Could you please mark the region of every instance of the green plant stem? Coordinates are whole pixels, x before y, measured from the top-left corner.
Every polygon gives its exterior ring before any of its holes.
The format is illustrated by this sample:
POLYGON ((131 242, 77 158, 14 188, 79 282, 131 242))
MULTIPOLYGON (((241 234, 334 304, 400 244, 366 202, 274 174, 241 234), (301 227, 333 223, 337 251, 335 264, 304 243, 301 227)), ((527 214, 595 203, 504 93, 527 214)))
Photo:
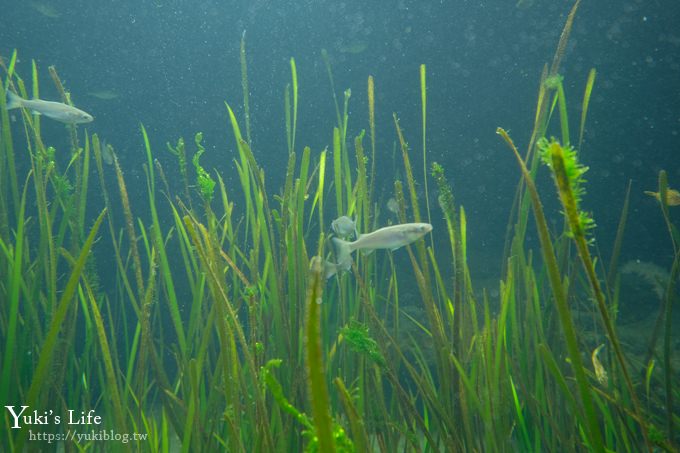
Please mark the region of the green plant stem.
MULTIPOLYGON (((69 279, 58 303, 57 308, 50 323, 49 330, 40 353, 39 360, 34 372, 31 385, 25 397, 25 404, 31 407, 35 407, 40 393, 44 388, 48 368, 52 362, 57 344, 57 338, 74 298, 80 277, 83 270, 100 225, 106 212, 105 208, 99 215, 82 247, 81 252, 73 268, 69 279)), ((21 451, 28 435, 28 429, 22 429, 16 444, 16 451, 21 451)))
MULTIPOLYGON (((423 64, 420 65, 420 87, 421 95, 422 139, 422 149, 423 171, 423 181, 425 193, 425 198, 428 222, 431 223, 431 216, 429 199, 428 180, 427 157, 426 123, 427 115, 427 96, 426 73, 426 66, 423 64)), ((430 242, 433 248, 434 246, 433 238, 430 234, 430 242)))
POLYGON ((246 139, 248 144, 252 146, 251 135, 250 115, 249 94, 249 88, 247 68, 246 49, 246 30, 244 30, 242 34, 240 45, 240 60, 242 84, 244 108, 244 112, 246 129, 246 139))
POLYGON ((668 440, 674 444, 673 398, 673 386, 671 353, 672 323, 672 309, 677 277, 680 271, 680 245, 677 241, 678 232, 675 226, 671 221, 669 216, 667 198, 668 184, 666 171, 662 170, 659 174, 659 197, 662 214, 669 233, 674 254, 674 259, 669 278, 665 292, 664 303, 664 314, 665 318, 664 335, 663 356, 664 366, 664 380, 666 396, 666 421, 668 440))
MULTIPOLYGON (((644 420, 641 408, 630 377, 624 355, 616 334, 594 266, 587 243, 586 234, 579 213, 575 198, 565 166, 563 147, 554 141, 550 146, 550 150, 552 161, 552 168, 559 194, 564 210, 576 247, 595 297, 600 315, 606 331, 612 345, 631 397, 636 413, 640 420, 644 420)), ((646 423, 642 423, 640 427, 648 449, 652 450, 648 440, 646 423)))
POLYGON ((565 338, 568 352, 576 378, 584 412, 590 446, 594 451, 604 452, 603 438, 599 425, 599 421, 596 414, 588 381, 585 372, 570 311, 567 303, 566 294, 562 282, 553 246, 550 238, 546 220, 538 193, 530 173, 513 142, 505 130, 498 128, 497 133, 502 136, 514 154, 522 172, 532 204, 544 261, 548 270, 548 275, 560 322, 565 338))
POLYGON ((0 402, 5 403, 9 401, 8 397, 10 393, 10 385, 13 357, 17 342, 16 343, 17 326, 19 323, 19 294, 23 264, 22 266, 22 260, 24 253, 24 247, 25 235, 24 231, 26 199, 26 194, 28 186, 28 181, 26 181, 19 206, 19 216, 17 220, 17 229, 16 233, 13 258, 11 267, 12 271, 10 280, 8 305, 9 309, 6 331, 5 342, 5 348, 2 364, 2 374, 0 380, 0 402))
MULTIPOLYGON (((373 200, 375 185, 376 152, 375 107, 375 88, 373 76, 369 76, 367 84, 368 105, 369 119, 369 128, 371 144, 371 162, 370 183, 370 187, 368 195, 368 201, 373 200)), ((365 224, 369 222, 369 220, 365 220, 365 224)))
POLYGON ((312 260, 309 273, 306 301, 307 312, 305 330, 305 342, 308 383, 308 392, 312 407, 313 419, 319 443, 319 452, 335 453, 335 443, 333 439, 332 422, 330 414, 330 405, 324 370, 322 348, 320 317, 322 297, 322 286, 324 281, 322 259, 312 260))
POLYGON ((607 285, 611 288, 614 282, 618 265, 618 260, 624 235, 626 222, 627 222, 631 189, 632 181, 629 180, 624 200, 624 204, 622 209, 612 253, 609 263, 607 278, 607 285))

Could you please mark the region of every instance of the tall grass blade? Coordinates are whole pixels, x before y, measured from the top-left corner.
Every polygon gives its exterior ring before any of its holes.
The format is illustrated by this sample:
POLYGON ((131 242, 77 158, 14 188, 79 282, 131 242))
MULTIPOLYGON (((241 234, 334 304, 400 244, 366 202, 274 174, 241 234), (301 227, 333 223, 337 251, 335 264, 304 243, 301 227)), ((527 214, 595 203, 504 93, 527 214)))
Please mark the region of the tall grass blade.
POLYGON ((369 129, 371 144, 371 161, 370 184, 370 188, 368 196, 368 200, 373 200, 374 194, 376 159, 376 139, 375 116, 375 86, 373 77, 369 75, 367 85, 368 110, 369 116, 369 129))
POLYGON ((19 215, 17 219, 17 230, 15 234, 13 250, 7 256, 8 261, 11 261, 11 273, 7 282, 9 298, 7 304, 9 308, 7 322, 4 351, 2 363, 2 373, 0 383, 0 401, 5 402, 9 401, 11 373, 13 369, 12 363, 14 358, 15 350, 19 343, 17 340, 17 327, 20 322, 19 315, 19 310, 21 282, 21 277, 23 268, 24 246, 25 236, 24 229, 25 219, 26 197, 28 186, 28 180, 27 180, 22 191, 21 202, 19 206, 19 215))
POLYGON ((583 100, 582 104, 581 115, 578 149, 581 150, 582 146, 584 132, 587 113, 596 75, 596 71, 593 67, 589 73, 586 86, 583 100))
POLYGON ((313 419, 319 443, 319 451, 331 453, 336 452, 333 433, 328 392, 326 385, 323 361, 321 323, 320 324, 322 301, 323 267, 321 258, 312 260, 308 278, 308 286, 306 298, 305 345, 305 349, 308 386, 308 392, 312 407, 313 419))
MULTIPOLYGON (((105 208, 99 215, 82 247, 81 252, 72 270, 68 281, 60 298, 55 312, 49 326, 32 379, 31 384, 25 397, 25 404, 30 407, 36 407, 40 392, 44 391, 45 377, 54 358, 54 353, 58 343, 57 338, 65 318, 73 300, 81 275, 98 231, 100 225, 106 212, 105 208)), ((29 430, 24 428, 18 435, 16 443, 16 450, 21 452, 29 430)))
MULTIPOLYGON (((580 258, 597 304, 599 314, 613 348, 632 401, 638 420, 643 420, 642 411, 629 374, 627 364, 605 301, 604 294, 601 288, 590 253, 586 237, 586 233, 589 227, 593 226, 592 221, 586 214, 579 210, 578 201, 583 190, 579 183, 582 175, 586 169, 581 167, 576 161, 576 156, 573 150, 565 149, 558 143, 554 141, 541 146, 546 159, 550 158, 551 166, 558 193, 564 209, 564 214, 567 221, 580 258)), ((648 439, 646 423, 642 422, 640 426, 646 445, 650 447, 648 439)))
POLYGON ((550 69, 550 75, 555 75, 559 73, 561 62, 564 55, 577 11, 580 5, 581 0, 576 0, 570 11, 560 37, 558 44, 550 69))
POLYGON ((511 139, 505 130, 498 128, 497 133, 502 136, 514 154, 522 172, 531 201, 535 220, 537 225, 542 254, 547 267, 550 284, 573 368, 575 373, 585 417, 585 425, 587 429, 587 435, 591 448, 599 452, 604 452, 603 439, 593 402, 590 386, 587 380, 578 344, 570 310, 567 304, 566 294, 559 271, 554 249, 550 239, 546 220, 538 193, 530 173, 511 139))
POLYGON ((629 180, 619 221, 611 256, 608 267, 607 282, 610 287, 614 284, 618 266, 618 260, 622 246, 626 223, 627 223, 632 181, 629 180))
MULTIPOLYGON (((431 223, 431 216, 429 199, 428 180, 427 153, 426 121, 427 117, 427 97, 426 74, 426 66, 422 63, 420 66, 420 80, 421 102, 422 134, 422 147, 423 169, 423 180, 425 195, 428 223, 431 223)), ((430 237, 431 244, 434 248, 433 238, 431 234, 430 237)))
POLYGON ((246 127, 246 139, 249 144, 252 145, 251 137, 250 114, 250 106, 249 99, 250 93, 249 89, 247 68, 246 49, 246 30, 244 30, 241 37, 240 48, 240 58, 241 74, 244 108, 244 115, 246 127))
POLYGON ((296 64, 294 58, 291 58, 290 61, 291 72, 292 88, 293 92, 292 97, 293 104, 292 105, 292 125, 291 142, 289 152, 295 152, 295 143, 297 127, 298 105, 298 82, 296 64))

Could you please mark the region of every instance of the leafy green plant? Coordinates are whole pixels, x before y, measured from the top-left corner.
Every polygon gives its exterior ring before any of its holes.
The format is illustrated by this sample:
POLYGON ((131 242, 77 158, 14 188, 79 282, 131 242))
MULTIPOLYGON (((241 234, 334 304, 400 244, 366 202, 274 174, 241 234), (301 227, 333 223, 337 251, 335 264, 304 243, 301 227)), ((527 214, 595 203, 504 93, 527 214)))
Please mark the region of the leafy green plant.
POLYGON ((205 148, 202 145, 202 133, 197 133, 195 137, 195 143, 198 149, 194 155, 192 161, 196 171, 197 176, 197 180, 196 180, 199 191, 204 201, 208 203, 212 200, 214 193, 216 183, 207 171, 199 164, 200 156, 205 152, 205 148))

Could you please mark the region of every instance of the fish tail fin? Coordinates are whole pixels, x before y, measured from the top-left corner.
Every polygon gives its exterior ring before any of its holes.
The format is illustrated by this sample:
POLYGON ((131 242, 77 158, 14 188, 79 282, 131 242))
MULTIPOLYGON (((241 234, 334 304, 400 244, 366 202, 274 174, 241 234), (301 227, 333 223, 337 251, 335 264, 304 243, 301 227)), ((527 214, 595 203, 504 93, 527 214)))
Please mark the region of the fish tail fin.
POLYGON ((348 259, 350 260, 349 264, 341 263, 333 263, 322 258, 318 256, 314 256, 310 261, 310 269, 313 270, 318 271, 323 274, 324 278, 327 280, 331 278, 342 271, 348 270, 351 265, 351 257, 348 259))
POLYGON ((336 262, 346 265, 348 269, 351 265, 351 253, 350 242, 340 239, 336 237, 332 237, 332 241, 335 247, 336 253, 336 262))
POLYGON ((347 270, 346 266, 341 263, 334 263, 326 261, 324 264, 325 277, 327 280, 338 274, 343 271, 347 270))
POLYGON ((17 108, 22 107, 22 101, 24 100, 13 92, 8 90, 7 92, 7 96, 6 109, 8 110, 17 108))
POLYGON ((310 261, 310 270, 317 271, 323 273, 325 279, 329 279, 337 272, 336 265, 325 260, 318 256, 313 256, 310 261))
POLYGON ((330 279, 331 278, 338 273, 338 270, 337 265, 335 265, 331 263, 325 263, 324 268, 324 276, 326 280, 330 279))

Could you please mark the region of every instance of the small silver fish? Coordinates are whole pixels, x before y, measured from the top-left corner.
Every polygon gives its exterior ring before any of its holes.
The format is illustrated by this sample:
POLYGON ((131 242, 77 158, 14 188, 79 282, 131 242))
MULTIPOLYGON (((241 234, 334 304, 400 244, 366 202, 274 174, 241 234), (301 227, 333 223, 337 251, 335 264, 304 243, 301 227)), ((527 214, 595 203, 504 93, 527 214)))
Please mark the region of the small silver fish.
POLYGON ((88 123, 93 121, 93 117, 89 114, 81 110, 63 103, 42 100, 38 99, 28 100, 22 98, 8 90, 7 110, 24 107, 35 113, 44 115, 55 120, 65 123, 74 124, 88 123))
POLYGON ((336 248, 337 263, 345 264, 347 270, 351 264, 351 253, 356 250, 361 250, 363 254, 368 254, 377 249, 386 249, 395 250, 405 245, 407 245, 419 239, 432 230, 432 225, 427 223, 409 223, 405 224, 400 224, 382 228, 367 234, 359 235, 357 240, 353 242, 345 241, 336 237, 331 238, 336 248))
POLYGON ((344 238, 348 237, 353 234, 355 238, 358 238, 358 233, 356 229, 356 216, 353 220, 346 216, 342 216, 332 221, 331 226, 336 235, 344 238))

